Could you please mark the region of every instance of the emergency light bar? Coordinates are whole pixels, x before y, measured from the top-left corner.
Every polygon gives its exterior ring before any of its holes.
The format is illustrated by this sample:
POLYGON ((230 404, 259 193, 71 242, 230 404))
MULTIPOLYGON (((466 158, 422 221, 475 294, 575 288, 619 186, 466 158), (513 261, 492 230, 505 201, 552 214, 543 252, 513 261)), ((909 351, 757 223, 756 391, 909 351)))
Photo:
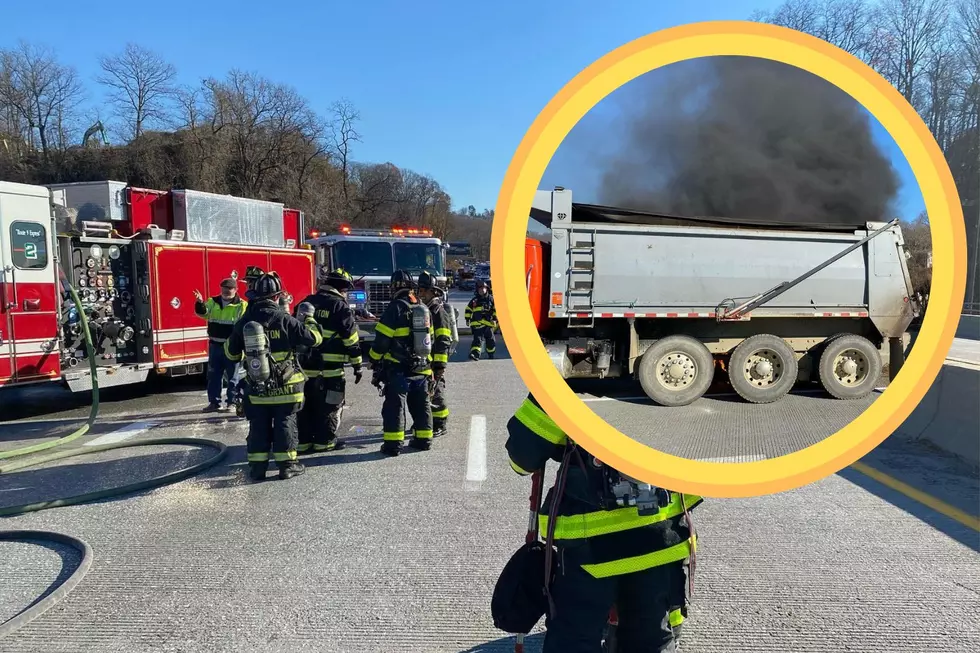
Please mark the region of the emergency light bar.
MULTIPOLYGON (((434 230, 415 227, 392 227, 388 230, 380 229, 353 229, 348 225, 341 225, 339 228, 341 235, 395 237, 395 236, 408 237, 433 237, 434 230)), ((310 232, 310 238, 318 238, 323 234, 319 231, 314 230, 310 232)))

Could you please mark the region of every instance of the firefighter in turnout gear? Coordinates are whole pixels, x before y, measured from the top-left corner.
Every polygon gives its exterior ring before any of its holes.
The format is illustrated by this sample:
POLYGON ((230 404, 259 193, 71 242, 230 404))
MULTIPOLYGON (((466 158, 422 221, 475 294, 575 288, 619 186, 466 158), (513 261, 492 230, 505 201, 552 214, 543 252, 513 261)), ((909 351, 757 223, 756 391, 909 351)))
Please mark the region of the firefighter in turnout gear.
POLYGON ((225 354, 233 361, 245 361, 246 379, 244 411, 250 425, 246 445, 251 480, 263 480, 267 473, 271 447, 272 455, 279 469, 279 479, 288 479, 305 471, 305 467, 297 462, 297 415, 303 404, 306 377, 295 358, 297 350, 314 348, 321 344, 322 338, 312 316, 304 323, 284 312, 279 303, 283 288, 278 275, 271 271, 257 279, 252 287, 254 299, 225 343, 225 354))
POLYGON ((227 378, 227 388, 225 410, 234 404, 239 378, 239 366, 224 355, 224 344, 235 324, 245 312, 248 302, 239 297, 237 290, 238 284, 234 278, 225 278, 220 285, 221 291, 219 295, 211 297, 205 301, 199 290, 194 290, 196 315, 207 321, 207 332, 209 341, 208 360, 208 376, 207 385, 208 403, 203 412, 213 412, 223 408, 220 404, 223 379, 227 378))
POLYGON ((391 276, 392 298, 376 327, 375 338, 369 353, 374 371, 372 384, 381 387, 384 398, 382 413, 384 443, 381 448, 382 453, 392 456, 399 454, 405 435, 405 412, 406 406, 414 422, 414 434, 409 446, 421 450, 429 450, 433 436, 432 415, 430 396, 432 377, 432 342, 434 331, 428 309, 416 298, 414 281, 409 271, 397 270, 391 276))
POLYGON ((472 337, 472 344, 470 352, 470 359, 476 361, 480 360, 485 340, 488 358, 493 359, 495 355, 495 341, 494 332, 497 328, 497 316, 494 300, 486 282, 482 279, 475 282, 475 294, 466 307, 464 316, 466 324, 471 327, 472 337))
POLYGON ((362 380, 362 361, 358 331, 353 312, 344 293, 353 287, 353 280, 350 274, 339 268, 322 274, 317 292, 305 298, 297 307, 297 316, 304 304, 310 305, 323 342, 299 361, 308 378, 305 390, 305 404, 298 417, 299 435, 298 454, 336 450, 344 447, 344 441, 337 438, 346 391, 345 365, 350 364, 353 368, 355 384, 362 380))
POLYGON ((508 423, 509 436, 506 445, 513 471, 525 476, 542 470, 549 459, 561 461, 556 482, 546 496, 539 518, 540 533, 549 537, 557 549, 557 570, 548 592, 550 605, 543 653, 598 653, 610 609, 615 606, 618 614, 617 651, 676 652, 676 637, 687 610, 689 580, 688 567, 693 571, 696 538, 689 512, 703 501, 701 497, 662 490, 632 479, 607 466, 578 446, 549 418, 530 394, 508 423))
POLYGON ((422 272, 418 279, 419 297, 427 306, 431 314, 434 337, 432 356, 433 390, 431 398, 431 404, 433 423, 433 437, 445 434, 449 411, 445 398, 445 371, 458 338, 455 327, 456 319, 454 309, 446 302, 444 290, 438 287, 435 276, 427 272, 422 272))

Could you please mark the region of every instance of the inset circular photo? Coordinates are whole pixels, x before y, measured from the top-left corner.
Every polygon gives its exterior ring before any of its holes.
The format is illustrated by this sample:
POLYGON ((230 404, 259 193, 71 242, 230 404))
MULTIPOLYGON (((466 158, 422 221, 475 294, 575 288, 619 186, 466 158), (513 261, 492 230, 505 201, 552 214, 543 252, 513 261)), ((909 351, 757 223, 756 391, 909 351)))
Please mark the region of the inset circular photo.
POLYGON ((926 127, 903 98, 865 64, 822 41, 783 28, 745 23, 706 23, 663 31, 620 48, 586 70, 555 97, 529 131, 513 161, 500 197, 493 237, 493 263, 503 329, 525 382, 561 427, 596 456, 650 482, 708 496, 746 496, 790 489, 838 471, 877 445, 909 414, 933 381, 952 340, 964 291, 965 255, 962 214, 948 168, 926 127))

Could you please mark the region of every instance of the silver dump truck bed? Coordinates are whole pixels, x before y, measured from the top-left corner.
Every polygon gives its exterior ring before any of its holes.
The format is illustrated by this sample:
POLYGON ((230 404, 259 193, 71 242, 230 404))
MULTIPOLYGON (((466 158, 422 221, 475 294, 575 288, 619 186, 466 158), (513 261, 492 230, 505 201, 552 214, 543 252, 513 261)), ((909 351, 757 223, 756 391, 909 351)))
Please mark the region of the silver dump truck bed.
POLYGON ((906 261, 908 256, 898 221, 828 225, 799 223, 791 217, 755 221, 663 215, 573 202, 570 190, 537 191, 530 217, 550 230, 545 264, 548 317, 540 335, 552 361, 564 378, 599 378, 635 375, 648 395, 661 405, 682 406, 705 394, 717 373, 725 375, 737 393, 754 404, 776 401, 797 382, 819 381, 830 394, 841 399, 864 397, 873 390, 886 360, 892 375, 898 371, 908 339, 907 328, 918 312, 906 261))
MULTIPOLYGON (((889 223, 874 223, 826 226, 773 221, 752 223, 721 218, 688 218, 571 203, 571 190, 538 191, 531 216, 551 229, 551 308, 555 318, 600 319, 604 317, 717 317, 719 313, 810 272, 889 223)), ((912 290, 901 229, 896 223, 829 265, 753 309, 748 317, 869 317, 883 336, 899 336, 913 319, 912 290)))

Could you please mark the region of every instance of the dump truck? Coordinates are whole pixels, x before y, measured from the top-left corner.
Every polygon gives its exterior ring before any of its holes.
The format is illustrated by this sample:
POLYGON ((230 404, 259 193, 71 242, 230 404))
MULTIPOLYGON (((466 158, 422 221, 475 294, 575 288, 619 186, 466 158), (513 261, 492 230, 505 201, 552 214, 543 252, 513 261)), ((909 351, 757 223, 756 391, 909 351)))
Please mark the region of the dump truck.
POLYGON ((553 363, 564 379, 633 377, 654 402, 668 407, 688 405, 704 395, 719 377, 748 403, 776 402, 799 383, 818 382, 835 399, 856 399, 868 396, 875 388, 886 364, 896 374, 911 338, 905 329, 920 312, 907 267, 908 254, 898 221, 833 224, 800 223, 788 217, 755 221, 713 217, 686 217, 573 202, 570 189, 537 190, 529 217, 544 228, 541 238, 526 238, 526 283, 535 325, 553 363))

